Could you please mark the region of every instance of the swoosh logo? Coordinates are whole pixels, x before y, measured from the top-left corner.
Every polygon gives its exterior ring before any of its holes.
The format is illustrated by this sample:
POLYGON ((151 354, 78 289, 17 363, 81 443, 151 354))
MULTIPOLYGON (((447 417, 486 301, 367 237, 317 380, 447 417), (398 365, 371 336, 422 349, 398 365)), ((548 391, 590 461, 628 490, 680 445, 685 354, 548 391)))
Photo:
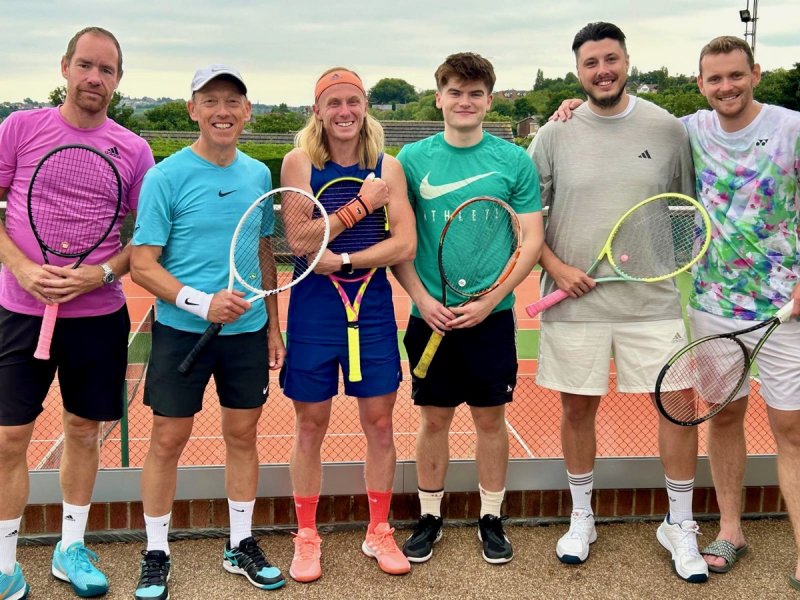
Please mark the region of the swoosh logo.
POLYGON ((419 191, 422 198, 426 200, 431 200, 441 196, 458 190, 469 185, 474 182, 498 173, 496 172, 490 172, 475 176, 451 183, 439 185, 430 184, 428 179, 430 174, 430 171, 424 177, 420 184, 419 191))
POLYGON ((191 301, 187 298, 186 300, 185 298, 185 304, 188 306, 199 306, 199 303, 196 303, 191 301))
POLYGON ((220 197, 224 197, 235 192, 237 190, 227 191, 229 192, 224 192, 220 190, 219 192, 218 190, 218 196, 220 197))

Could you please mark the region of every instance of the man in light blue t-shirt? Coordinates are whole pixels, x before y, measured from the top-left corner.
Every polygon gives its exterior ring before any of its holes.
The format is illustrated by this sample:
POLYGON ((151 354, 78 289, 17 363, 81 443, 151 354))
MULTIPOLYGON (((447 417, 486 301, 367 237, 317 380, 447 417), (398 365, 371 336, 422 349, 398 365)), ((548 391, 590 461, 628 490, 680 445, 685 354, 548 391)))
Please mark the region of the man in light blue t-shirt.
MULTIPOLYGON (((268 394, 269 371, 281 368, 285 351, 279 328, 276 295, 252 304, 244 300, 242 290, 227 291, 229 246, 237 223, 252 202, 271 188, 269 169, 237 150, 236 143, 252 110, 240 72, 228 66, 214 65, 197 71, 191 85, 192 96, 187 105, 191 118, 200 125, 199 139, 148 171, 143 186, 133 241, 132 274, 135 281, 157 296, 157 320, 153 330, 153 348, 143 401, 154 410, 150 448, 143 467, 141 489, 147 540, 136 599, 168 599, 168 577, 171 564, 167 535, 176 487, 178 461, 192 431, 194 417, 202 408, 203 394, 213 373, 223 415, 221 425, 226 451, 226 484, 230 522, 230 537, 223 554, 223 569, 244 576, 257 588, 275 589, 286 583, 280 571, 271 565, 250 532, 258 478, 257 424, 268 394), (207 345, 188 374, 182 375, 176 369, 211 322, 226 324, 220 335, 207 345)), ((264 233, 271 233, 271 224, 265 218, 264 233)))

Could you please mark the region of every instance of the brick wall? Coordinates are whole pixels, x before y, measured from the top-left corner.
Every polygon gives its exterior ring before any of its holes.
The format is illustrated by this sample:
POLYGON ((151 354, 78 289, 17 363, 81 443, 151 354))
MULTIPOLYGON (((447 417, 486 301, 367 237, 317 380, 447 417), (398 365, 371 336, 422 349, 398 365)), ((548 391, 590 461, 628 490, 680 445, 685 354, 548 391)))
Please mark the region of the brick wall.
MULTIPOLYGON (((663 488, 651 489, 594 490, 593 509, 597 517, 614 518, 660 517, 666 513, 668 502, 663 488)), ((543 491, 511 491, 506 494, 504 513, 513 518, 556 518, 569 516, 570 498, 568 490, 547 490, 543 491)), ((228 508, 226 499, 175 501, 172 513, 171 529, 195 529, 224 528, 228 526, 228 508)), ((93 503, 89 516, 88 530, 97 532, 119 530, 144 530, 141 502, 93 503)), ((320 498, 317 519, 319 526, 367 522, 369 511, 366 495, 349 496, 324 496, 320 498)), ((30 505, 25 509, 21 535, 56 534, 60 532, 62 505, 30 505)), ((296 523, 292 499, 285 497, 256 499, 253 527, 289 525, 296 523)), ((786 513, 786 506, 777 486, 743 488, 743 511, 748 515, 786 513)), ((478 491, 446 494, 442 506, 444 518, 453 520, 478 519, 480 500, 478 491)), ((396 494, 393 499, 391 520, 397 522, 414 520, 418 515, 419 507, 416 494, 396 494)), ((696 515, 715 515, 719 513, 713 488, 697 488, 694 494, 693 509, 696 515)))

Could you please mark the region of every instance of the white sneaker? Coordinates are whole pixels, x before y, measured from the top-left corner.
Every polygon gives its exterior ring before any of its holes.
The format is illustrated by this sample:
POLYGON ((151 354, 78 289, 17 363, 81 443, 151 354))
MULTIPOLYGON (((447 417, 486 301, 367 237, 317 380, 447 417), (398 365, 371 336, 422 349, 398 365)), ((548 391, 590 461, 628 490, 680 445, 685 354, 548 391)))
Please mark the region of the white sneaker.
POLYGON ((680 524, 669 524, 668 515, 657 530, 657 538, 661 545, 671 553, 673 567, 678 576, 690 583, 705 583, 708 579, 708 565, 698 551, 697 538, 699 527, 695 520, 686 520, 680 524))
POLYGON ((572 511, 569 531, 557 541, 556 553, 560 561, 569 564, 581 564, 588 558, 591 544, 595 542, 597 538, 593 514, 589 510, 580 509, 572 511))

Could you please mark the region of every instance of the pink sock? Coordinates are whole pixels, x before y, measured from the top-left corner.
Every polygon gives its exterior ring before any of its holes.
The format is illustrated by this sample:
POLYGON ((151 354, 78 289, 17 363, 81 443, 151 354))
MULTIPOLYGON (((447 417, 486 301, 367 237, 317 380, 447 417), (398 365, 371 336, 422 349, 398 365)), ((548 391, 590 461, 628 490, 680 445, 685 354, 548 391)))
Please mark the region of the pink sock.
POLYGON ((294 495, 295 508, 298 522, 298 529, 308 528, 316 530, 316 515, 319 499, 319 495, 304 497, 294 495))
POLYGON ((388 518, 391 504, 392 490, 383 492, 367 490, 369 503, 370 521, 368 529, 371 532, 380 523, 388 522, 388 518))

